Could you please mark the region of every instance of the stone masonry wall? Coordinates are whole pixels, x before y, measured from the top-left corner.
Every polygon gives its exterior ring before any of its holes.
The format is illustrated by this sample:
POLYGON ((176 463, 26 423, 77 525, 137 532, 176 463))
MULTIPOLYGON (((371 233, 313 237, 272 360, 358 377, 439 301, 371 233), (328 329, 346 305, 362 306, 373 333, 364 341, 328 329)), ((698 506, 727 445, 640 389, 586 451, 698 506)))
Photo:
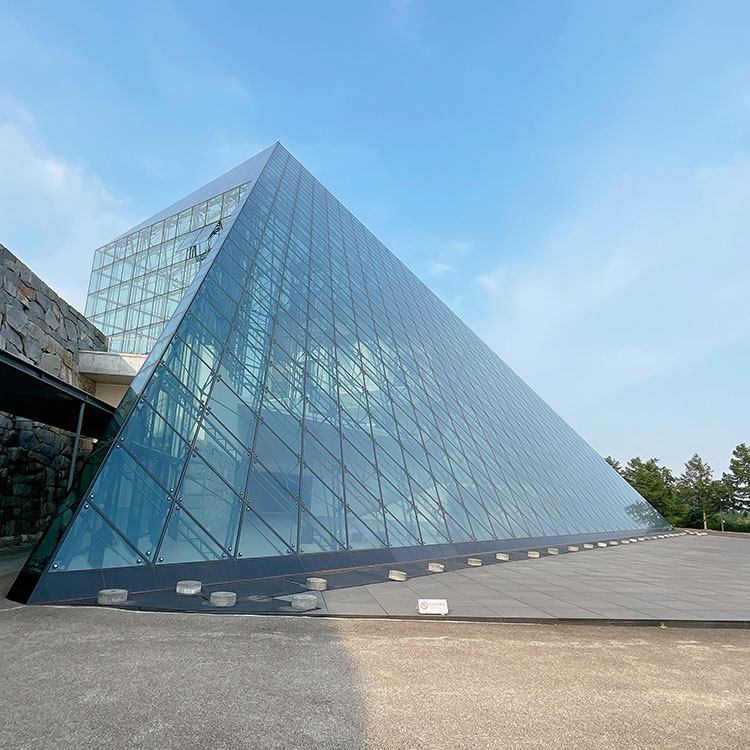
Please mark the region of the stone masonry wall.
MULTIPOLYGON (((78 355, 81 350, 107 350, 106 336, 58 295, 5 247, 0 244, 0 349, 5 350, 90 393, 94 392, 93 382, 78 372, 78 355)), ((33 537, 43 530, 50 516, 65 495, 74 439, 73 433, 0 412, 0 539, 20 541, 33 537)), ((91 451, 91 440, 82 438, 79 449, 79 462, 91 451)))

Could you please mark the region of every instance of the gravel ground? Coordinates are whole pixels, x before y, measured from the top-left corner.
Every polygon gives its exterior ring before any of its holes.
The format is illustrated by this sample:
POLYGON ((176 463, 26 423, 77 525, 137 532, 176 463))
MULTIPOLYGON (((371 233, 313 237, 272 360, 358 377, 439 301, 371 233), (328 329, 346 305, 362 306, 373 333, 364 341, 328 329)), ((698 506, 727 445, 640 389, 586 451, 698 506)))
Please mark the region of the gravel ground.
POLYGON ((0 748, 109 748, 405 748, 690 748, 730 750, 749 747, 750 631, 396 621, 144 613, 92 608, 25 607, 0 599, 0 748))

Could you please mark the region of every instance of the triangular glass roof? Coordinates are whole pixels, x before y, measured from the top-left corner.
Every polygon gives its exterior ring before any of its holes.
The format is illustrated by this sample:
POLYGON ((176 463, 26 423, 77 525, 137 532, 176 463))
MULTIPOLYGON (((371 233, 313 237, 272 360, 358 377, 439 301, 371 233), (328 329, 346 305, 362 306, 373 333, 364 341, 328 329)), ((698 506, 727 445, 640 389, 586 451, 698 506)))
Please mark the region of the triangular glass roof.
POLYGON ((662 518, 334 197, 278 143, 265 156, 265 167, 228 221, 119 410, 108 443, 100 448, 27 566, 51 579, 65 572, 138 567, 154 570, 170 565, 361 553, 381 549, 447 550, 463 544, 510 540, 547 539, 667 526, 662 518))

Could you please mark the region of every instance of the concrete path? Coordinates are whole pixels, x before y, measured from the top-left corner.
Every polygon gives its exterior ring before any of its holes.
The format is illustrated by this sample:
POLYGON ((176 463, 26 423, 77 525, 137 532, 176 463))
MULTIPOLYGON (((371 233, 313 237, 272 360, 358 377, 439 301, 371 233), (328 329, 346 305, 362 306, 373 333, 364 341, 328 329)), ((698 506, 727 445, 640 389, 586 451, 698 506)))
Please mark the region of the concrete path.
POLYGON ((0 747, 27 750, 247 748, 440 749, 472 748, 555 749, 739 750, 746 748, 750 729, 750 630, 632 628, 420 621, 392 621, 136 612, 102 608, 15 607, 0 611, 0 747))

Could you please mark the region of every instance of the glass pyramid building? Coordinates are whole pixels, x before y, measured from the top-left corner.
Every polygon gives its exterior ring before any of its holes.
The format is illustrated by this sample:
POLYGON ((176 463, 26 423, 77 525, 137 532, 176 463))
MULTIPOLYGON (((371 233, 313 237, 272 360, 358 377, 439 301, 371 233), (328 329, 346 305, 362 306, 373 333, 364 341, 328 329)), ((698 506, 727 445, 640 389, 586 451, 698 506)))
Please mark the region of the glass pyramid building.
POLYGON ((279 143, 96 252, 88 311, 126 351, 138 351, 145 341, 159 337, 112 422, 10 593, 27 601, 60 601, 95 596, 98 589, 115 586, 141 591, 165 588, 186 577, 219 582, 496 550, 670 528, 667 523, 279 143))

